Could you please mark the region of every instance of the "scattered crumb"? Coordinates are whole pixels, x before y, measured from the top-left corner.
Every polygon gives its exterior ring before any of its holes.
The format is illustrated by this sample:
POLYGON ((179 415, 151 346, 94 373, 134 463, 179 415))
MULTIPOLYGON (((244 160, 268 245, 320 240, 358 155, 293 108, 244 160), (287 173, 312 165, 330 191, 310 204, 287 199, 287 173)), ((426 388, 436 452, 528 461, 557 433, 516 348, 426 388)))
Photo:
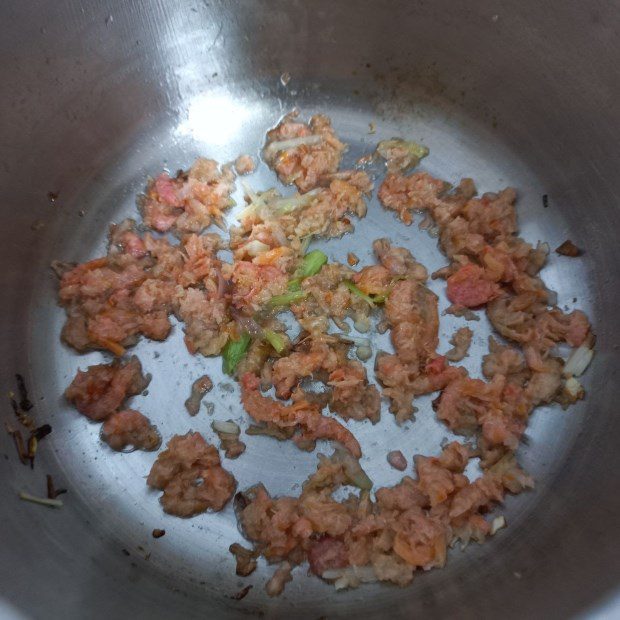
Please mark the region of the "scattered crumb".
POLYGON ((284 560, 278 567, 271 578, 267 583, 265 587, 268 596, 272 597, 280 595, 283 591, 287 582, 291 581, 292 577, 291 573, 292 567, 290 563, 284 560))
POLYGON ((453 362, 458 362, 468 355, 468 351, 472 342, 473 334, 472 330, 467 327, 458 328, 450 340, 450 344, 454 346, 444 355, 447 359, 453 362))
POLYGON ((370 122, 369 125, 369 129, 368 133, 371 134, 375 134, 376 132, 376 126, 374 122, 370 122))
POLYGON ((468 321, 479 321, 480 317, 474 313, 475 312, 468 308, 462 306, 454 305, 450 305, 444 312, 444 314, 451 314, 455 316, 464 318, 468 321))
POLYGON ((572 257, 576 257, 581 255, 582 251, 570 240, 566 240, 559 246, 555 250, 556 253, 563 256, 572 257))
POLYGON ((238 592, 230 596, 231 599, 236 600, 242 600, 249 592, 253 587, 253 585, 247 585, 238 592))
POLYGON ((359 262, 359 258, 354 253, 350 252, 347 255, 347 261, 350 266, 354 266, 358 264, 359 262))
POLYGON ((245 154, 238 156, 234 163, 235 172, 239 175, 245 175, 250 174, 255 171, 256 164, 254 159, 252 156, 245 154))
POLYGON ((492 520, 491 524, 490 535, 492 536, 496 534, 499 530, 507 526, 506 520, 504 516, 498 516, 492 520))
POLYGON ((256 559, 259 553, 258 551, 248 549, 237 543, 232 543, 229 548, 229 552, 236 558, 236 575, 245 577, 251 574, 256 569, 257 565, 256 559))
POLYGON ((213 384, 209 376, 205 374, 194 381, 192 385, 190 397, 184 403, 187 410, 191 416, 195 416, 199 412, 201 401, 205 394, 213 388, 213 384))
POLYGON ((160 529, 156 528, 157 529, 153 529, 152 533, 152 537, 156 539, 158 539, 164 536, 166 532, 164 529, 160 529))
POLYGON ((387 458, 388 463, 395 469, 400 471, 404 471, 407 467, 407 460, 399 449, 388 453, 387 458))

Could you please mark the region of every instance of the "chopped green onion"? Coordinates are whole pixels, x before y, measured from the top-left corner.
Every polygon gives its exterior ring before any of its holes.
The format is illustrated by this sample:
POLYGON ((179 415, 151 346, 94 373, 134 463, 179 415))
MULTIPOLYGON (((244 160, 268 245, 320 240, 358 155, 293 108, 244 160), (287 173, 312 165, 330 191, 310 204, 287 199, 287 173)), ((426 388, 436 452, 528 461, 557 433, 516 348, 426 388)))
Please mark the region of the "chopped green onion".
POLYGON ((349 290, 350 292, 359 297, 368 303, 372 307, 374 307, 375 303, 373 299, 368 295, 362 291, 352 282, 348 280, 343 281, 345 285, 349 290))
POLYGON ((279 152, 305 145, 309 146, 318 144, 322 142, 322 136, 318 135, 311 135, 279 141, 275 141, 267 145, 264 150, 264 156, 268 159, 272 157, 279 152))
POLYGON ((327 263, 327 257, 321 250, 313 250, 304 256, 301 263, 295 272, 295 276, 288 284, 288 289, 292 291, 297 291, 301 289, 301 281, 306 278, 317 274, 325 263, 327 263))
POLYGON ((312 276, 319 272, 324 264, 327 263, 327 257, 321 250, 313 250, 304 256, 301 263, 296 272, 298 277, 304 278, 312 276))
POLYGON ((286 342, 283 336, 271 330, 267 329, 263 329, 263 333, 264 339, 268 341, 269 343, 277 353, 281 353, 286 347, 286 342))
POLYGON ((312 234, 308 234, 308 235, 302 238, 300 247, 301 253, 306 253, 314 235, 312 234))
POLYGON ((234 373, 238 364, 242 360, 246 353, 251 341, 250 335, 245 331, 242 336, 237 340, 229 339, 222 352, 223 362, 223 370, 225 373, 230 375, 234 373))
POLYGON ((404 170, 416 166, 422 158, 426 157, 429 153, 429 149, 426 147, 413 141, 407 141, 400 138, 393 138, 393 139, 381 141, 377 147, 377 153, 389 162, 391 158, 396 163, 399 169, 404 170))
POLYGON ((335 453, 337 460, 341 462, 343 466, 344 472, 347 477, 349 482, 355 486, 363 490, 370 490, 373 485, 372 481, 364 471, 359 463, 359 460, 350 455, 351 454, 339 447, 337 447, 335 453))
POLYGON ((312 190, 302 195, 297 194, 292 196, 280 198, 271 201, 268 205, 272 213, 279 215, 282 215, 290 213, 301 207, 307 206, 311 201, 316 193, 316 190, 312 190))
POLYGON ((269 305, 272 307, 284 306, 288 306, 293 303, 299 301, 307 296, 306 292, 299 290, 291 291, 291 292, 280 295, 273 296, 269 301, 269 305))

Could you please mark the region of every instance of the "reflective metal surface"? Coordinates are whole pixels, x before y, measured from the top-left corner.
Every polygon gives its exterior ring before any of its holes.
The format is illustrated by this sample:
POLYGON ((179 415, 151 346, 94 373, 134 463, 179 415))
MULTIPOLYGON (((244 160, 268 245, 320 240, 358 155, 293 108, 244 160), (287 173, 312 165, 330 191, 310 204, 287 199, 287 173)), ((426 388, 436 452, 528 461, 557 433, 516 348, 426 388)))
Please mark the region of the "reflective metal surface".
MULTIPOLYGON (((620 304, 620 272, 616 249, 620 220, 619 107, 620 13, 612 2, 366 2, 291 1, 59 2, 4 2, 0 9, 1 91, 0 98, 0 206, 2 210, 2 392, 14 391, 13 373, 22 372, 30 388, 38 421, 53 424, 32 471, 19 463, 8 435, 0 432, 0 529, 2 617, 71 618, 270 617, 539 618, 620 614, 615 591, 619 581, 618 403, 620 399, 617 309, 620 304), (226 161, 245 151, 257 154, 266 129, 296 104, 305 115, 319 110, 332 116, 338 134, 350 144, 349 162, 372 149, 377 140, 404 134, 432 148, 424 168, 451 181, 471 175, 483 192, 514 184, 519 190, 519 214, 524 238, 549 241, 553 248, 569 237, 587 252, 580 260, 553 256, 543 276, 559 293, 559 304, 588 311, 598 333, 597 356, 584 381, 588 399, 566 412, 554 407, 536 410, 519 458, 538 481, 537 491, 509 500, 504 512, 511 527, 483 546, 453 552, 446 569, 419 576, 409 588, 368 586, 342 594, 297 568, 282 598, 269 600, 262 587, 273 569, 262 566, 243 584, 235 575, 229 543, 241 540, 231 508, 185 521, 164 515, 144 480, 155 454, 116 454, 98 441, 98 429, 66 405, 60 395, 77 368, 101 361, 101 353, 78 356, 58 343, 63 314, 55 305, 55 283, 48 266, 51 260, 85 260, 103 251, 108 223, 135 213, 135 198, 150 173, 187 166, 200 154, 226 161), (46 473, 68 489, 63 509, 57 511, 19 501, 18 490, 44 495, 46 473), (243 601, 230 599, 246 582, 256 585, 243 601), (152 528, 165 528, 166 536, 154 541, 152 528), (285 88, 279 78, 284 71, 293 77, 285 88)), ((218 388, 205 398, 216 406, 212 417, 246 422, 235 387, 221 376, 219 360, 190 357, 177 326, 167 343, 142 342, 135 350, 153 379, 147 396, 132 401, 156 422, 165 439, 193 428, 213 440, 207 408, 191 419, 182 406, 194 378, 208 371, 218 388)), ((447 431, 435 422, 429 400, 420 400, 417 420, 402 430, 386 411, 379 426, 349 422, 364 450, 363 464, 376 484, 395 483, 399 476, 384 461, 388 449, 435 454, 447 431)), ((225 461, 243 488, 262 480, 273 493, 295 493, 317 458, 266 438, 254 438, 239 461, 225 461)), ((415 227, 405 228, 373 201, 355 236, 322 245, 331 257, 343 260, 348 248, 369 261, 371 239, 385 235, 405 245, 431 269, 444 264, 433 239, 415 227)), ((489 326, 479 322, 468 367, 476 375, 489 326)), ((248 181, 257 189, 273 185, 274 176, 264 166, 248 181)), ((444 348, 458 320, 444 316, 441 330, 444 348)))

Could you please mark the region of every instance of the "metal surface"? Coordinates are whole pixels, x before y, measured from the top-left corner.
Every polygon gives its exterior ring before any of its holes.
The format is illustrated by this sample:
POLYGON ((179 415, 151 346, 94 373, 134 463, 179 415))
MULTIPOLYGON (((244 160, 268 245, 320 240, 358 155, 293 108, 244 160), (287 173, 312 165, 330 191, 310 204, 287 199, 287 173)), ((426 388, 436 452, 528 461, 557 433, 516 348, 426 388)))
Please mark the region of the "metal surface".
MULTIPOLYGON (((0 207, 2 211, 2 393, 14 390, 13 372, 24 373, 36 406, 37 420, 54 425, 32 471, 19 464, 9 437, 0 432, 0 585, 2 617, 51 618, 191 618, 265 615, 269 617, 545 618, 620 614, 615 595, 619 580, 618 403, 620 399, 617 312, 620 302, 620 273, 616 247, 620 222, 619 195, 620 14, 614 2, 389 2, 278 1, 60 2, 4 2, 0 10, 1 92, 0 97, 0 207), (597 356, 585 380, 587 399, 566 413, 553 406, 535 412, 519 457, 538 482, 536 491, 510 500, 503 512, 511 526, 485 545, 453 553, 446 569, 419 576, 409 588, 369 586, 342 594, 297 568, 282 598, 269 600, 261 587, 273 569, 263 566, 243 584, 235 575, 229 543, 240 540, 231 506, 221 513, 184 520, 166 516, 143 481, 155 454, 114 454, 98 441, 98 429, 65 404, 60 395, 77 368, 101 361, 101 353, 78 356, 58 342, 64 314, 55 306, 55 283, 48 268, 51 259, 84 260, 103 252, 107 223, 135 213, 135 198, 150 173, 189 165, 198 153, 226 161, 243 152, 257 153, 266 128, 296 104, 304 114, 329 113, 340 136, 351 145, 348 160, 370 151, 377 140, 400 134, 419 139, 432 149, 424 168, 451 181, 471 175, 483 192, 514 184, 519 190, 518 211, 524 238, 556 246, 568 237, 587 250, 582 259, 552 258, 543 275, 564 306, 584 308, 598 333, 597 356), (56 511, 18 501, 19 489, 44 495, 46 472, 69 489, 63 509, 56 511), (229 599, 246 582, 256 586, 242 602, 229 599), (151 529, 166 528, 166 536, 154 541, 151 529), (285 71, 293 77, 286 88, 278 78, 285 71), (549 194, 545 210, 540 195, 549 194)), ((165 439, 193 428, 213 439, 207 410, 190 419, 183 407, 192 380, 207 371, 219 387, 205 399, 215 404, 214 418, 246 421, 235 389, 219 374, 219 360, 193 358, 185 351, 178 326, 167 343, 142 342, 135 350, 153 377, 148 395, 132 401, 154 419, 165 439)), ((364 464, 376 484, 394 483, 399 476, 384 463, 387 449, 400 448, 407 455, 436 453, 446 430, 435 422, 428 400, 421 400, 417 421, 400 430, 386 412, 379 426, 349 423, 365 451, 364 464)), ((261 480, 274 493, 292 493, 314 467, 317 457, 265 438, 256 438, 238 461, 226 462, 243 488, 261 480)), ((386 235, 404 244, 431 269, 443 264, 434 239, 413 227, 403 227, 374 200, 356 235, 322 245, 331 257, 342 259, 349 248, 370 260, 370 239, 386 235)), ((480 321, 468 367, 477 374, 489 327, 480 321)), ((274 176, 264 166, 248 181, 259 189, 274 184, 274 176)), ((442 318, 442 347, 459 320, 442 318)))

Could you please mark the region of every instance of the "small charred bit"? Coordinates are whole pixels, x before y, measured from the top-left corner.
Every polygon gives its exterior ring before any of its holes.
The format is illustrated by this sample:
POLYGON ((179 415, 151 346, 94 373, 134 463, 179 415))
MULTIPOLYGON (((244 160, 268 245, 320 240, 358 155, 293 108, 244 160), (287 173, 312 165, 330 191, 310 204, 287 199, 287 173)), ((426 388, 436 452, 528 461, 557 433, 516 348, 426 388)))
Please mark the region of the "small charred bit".
POLYGON ((60 489, 56 489, 51 475, 47 473, 46 477, 47 487, 47 495, 48 499, 56 499, 58 495, 62 494, 67 493, 67 489, 62 488, 60 489))
POLYGON ((347 255, 347 262, 350 266, 354 266, 358 264, 359 262, 359 258, 354 253, 350 252, 347 255))
POLYGON ((571 240, 566 240, 559 246, 555 250, 556 253, 563 256, 572 257, 578 257, 583 253, 581 249, 576 246, 571 240))
POLYGON ((152 537, 156 539, 158 539, 164 536, 166 532, 165 529, 161 529, 157 528, 152 530, 152 537))
POLYGON ((192 385, 190 397, 185 402, 185 406, 188 412, 192 417, 198 414, 203 397, 212 389, 213 383, 208 375, 203 375, 196 380, 192 385))
POLYGON ((124 555, 128 557, 131 555, 130 552, 126 549, 124 548, 121 550, 124 555))
POLYGON ((45 424, 39 427, 32 431, 31 436, 35 437, 37 440, 41 440, 52 432, 52 428, 49 424, 45 424))
POLYGON ((235 494, 233 501, 233 504, 235 512, 239 512, 244 510, 250 503, 247 497, 241 491, 235 494))
POLYGON ((19 402, 19 406, 21 410, 26 412, 31 410, 33 408, 33 404, 29 398, 28 393, 23 376, 18 373, 15 375, 20 399, 19 402))
POLYGON ((49 191, 47 193, 47 199, 48 199, 50 203, 55 204, 59 197, 59 192, 49 191))
POLYGON ((256 559, 260 553, 256 550, 250 550, 237 543, 232 543, 229 548, 230 553, 235 556, 236 562, 236 575, 245 577, 253 573, 257 566, 256 559))
POLYGON ((246 597, 249 592, 253 587, 254 586, 250 584, 241 589, 240 591, 230 596, 231 599, 236 600, 241 600, 246 597))
POLYGON ((62 278, 64 274, 70 271, 76 267, 78 263, 72 262, 66 262, 55 260, 50 263, 50 267, 56 276, 60 279, 62 278))
POLYGON ((549 204, 548 194, 543 194, 542 196, 542 200, 543 208, 548 208, 549 204))

